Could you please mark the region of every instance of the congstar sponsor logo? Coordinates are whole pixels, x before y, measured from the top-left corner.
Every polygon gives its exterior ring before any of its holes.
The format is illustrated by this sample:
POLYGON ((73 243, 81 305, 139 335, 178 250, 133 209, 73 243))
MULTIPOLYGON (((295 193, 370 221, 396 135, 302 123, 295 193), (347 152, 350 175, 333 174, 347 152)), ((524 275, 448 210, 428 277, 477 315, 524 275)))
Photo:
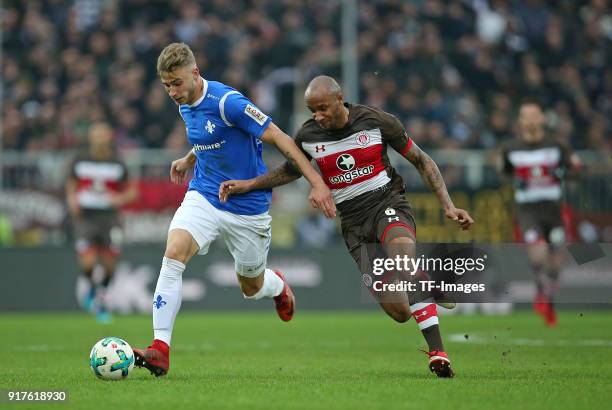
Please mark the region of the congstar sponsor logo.
POLYGON ((345 173, 335 176, 329 178, 329 180, 332 184, 351 183, 352 181, 364 176, 371 174, 374 170, 374 165, 370 165, 366 167, 357 168, 345 173))

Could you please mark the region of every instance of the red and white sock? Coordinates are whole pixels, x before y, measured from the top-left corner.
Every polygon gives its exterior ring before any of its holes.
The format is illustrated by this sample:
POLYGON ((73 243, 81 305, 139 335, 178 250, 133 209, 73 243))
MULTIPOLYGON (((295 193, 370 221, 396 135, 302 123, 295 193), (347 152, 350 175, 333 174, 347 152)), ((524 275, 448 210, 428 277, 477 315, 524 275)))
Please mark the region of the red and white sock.
POLYGON ((410 308, 413 316, 418 326, 421 331, 435 325, 439 324, 437 313, 437 308, 435 303, 433 303, 433 299, 429 298, 421 302, 416 303, 411 305, 410 308))

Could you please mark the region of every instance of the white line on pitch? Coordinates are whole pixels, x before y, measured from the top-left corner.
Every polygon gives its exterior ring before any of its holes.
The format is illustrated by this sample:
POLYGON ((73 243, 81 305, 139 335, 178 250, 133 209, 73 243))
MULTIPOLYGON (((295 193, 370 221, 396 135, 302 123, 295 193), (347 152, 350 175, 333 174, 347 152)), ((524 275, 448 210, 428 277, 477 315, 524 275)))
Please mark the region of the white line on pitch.
POLYGON ((550 340, 531 338, 496 338, 492 336, 487 336, 468 334, 466 339, 465 334, 452 334, 447 337, 449 341, 460 343, 487 344, 505 344, 525 346, 579 346, 602 347, 608 347, 612 346, 612 340, 598 339, 568 340, 558 339, 550 340))

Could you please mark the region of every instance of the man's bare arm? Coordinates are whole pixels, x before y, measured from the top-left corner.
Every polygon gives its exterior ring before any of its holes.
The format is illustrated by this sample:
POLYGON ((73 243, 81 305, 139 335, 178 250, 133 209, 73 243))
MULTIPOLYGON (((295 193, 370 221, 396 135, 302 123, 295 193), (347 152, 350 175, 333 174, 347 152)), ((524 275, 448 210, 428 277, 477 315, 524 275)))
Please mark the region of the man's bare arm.
POLYGON ((437 196, 443 208, 449 208, 454 206, 452 201, 448 193, 445 183, 437 165, 432 158, 420 149, 417 145, 413 143, 409 150, 404 155, 417 169, 421 175, 422 179, 437 196))
POLYGON ((300 171, 294 166, 290 160, 289 159, 271 172, 261 175, 251 180, 251 189, 271 189, 275 187, 284 185, 299 179, 302 175, 300 171))
POLYGON ((66 200, 70 214, 74 216, 80 214, 80 207, 78 202, 77 193, 77 182, 75 178, 69 176, 66 181, 65 186, 66 200))
POLYGON ((299 170, 313 187, 321 186, 327 188, 322 178, 312 166, 309 161, 303 153, 297 146, 292 139, 281 130, 272 122, 261 137, 261 141, 275 145, 276 147, 281 153, 295 168, 299 170))
POLYGON ((219 200, 224 203, 230 195, 248 192, 254 189, 267 189, 282 185, 299 178, 300 172, 308 181, 312 187, 309 199, 313 207, 321 209, 327 217, 332 218, 336 216, 336 209, 331 192, 317 171, 313 168, 308 159, 292 139, 281 130, 272 122, 261 136, 261 141, 275 145, 287 160, 285 164, 271 172, 249 180, 232 180, 223 182, 219 188, 219 200))
POLYGON ((270 189, 287 184, 301 177, 301 174, 288 160, 275 169, 267 173, 248 180, 233 180, 225 181, 220 185, 219 192, 219 198, 221 202, 226 202, 228 198, 231 194, 239 194, 261 189, 270 189))
POLYGON ((409 150, 403 155, 407 159, 416 167, 424 181, 436 195, 443 208, 446 217, 452 220, 457 221, 463 230, 469 229, 474 222, 468 212, 462 209, 455 207, 451 199, 442 176, 437 165, 433 159, 419 148, 414 142, 409 150))
POLYGON ((120 193, 113 194, 111 197, 111 203, 115 208, 119 208, 127 203, 131 202, 137 198, 139 194, 139 190, 137 181, 131 178, 127 182, 124 190, 120 193))

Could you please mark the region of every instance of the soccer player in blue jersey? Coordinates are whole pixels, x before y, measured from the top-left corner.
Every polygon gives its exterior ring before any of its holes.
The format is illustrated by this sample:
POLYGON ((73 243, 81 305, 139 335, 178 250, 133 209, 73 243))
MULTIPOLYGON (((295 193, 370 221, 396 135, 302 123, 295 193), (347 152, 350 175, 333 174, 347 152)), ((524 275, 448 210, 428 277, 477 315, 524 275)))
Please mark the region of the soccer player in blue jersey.
POLYGON ((308 199, 328 217, 335 217, 336 210, 330 190, 292 139, 282 131, 250 101, 237 91, 222 83, 202 78, 191 49, 185 43, 173 43, 164 48, 158 59, 157 71, 168 94, 178 105, 180 114, 186 125, 187 137, 193 148, 184 158, 173 161, 170 172, 172 182, 179 184, 184 181, 189 171, 193 169, 193 175, 187 192, 170 225, 166 248, 153 300, 154 342, 146 349, 134 349, 137 366, 147 368, 157 376, 167 374, 169 367, 169 350, 173 325, 181 303, 182 274, 189 260, 196 254, 206 254, 211 242, 221 235, 234 259, 239 284, 246 299, 273 298, 279 317, 284 321, 292 320, 295 299, 282 273, 265 267, 271 236, 270 218, 268 211, 271 198, 271 189, 257 190, 234 196, 225 202, 220 201, 218 195, 220 185, 222 181, 254 178, 267 172, 262 156, 262 142, 274 144, 288 160, 299 169, 313 187, 308 199))

